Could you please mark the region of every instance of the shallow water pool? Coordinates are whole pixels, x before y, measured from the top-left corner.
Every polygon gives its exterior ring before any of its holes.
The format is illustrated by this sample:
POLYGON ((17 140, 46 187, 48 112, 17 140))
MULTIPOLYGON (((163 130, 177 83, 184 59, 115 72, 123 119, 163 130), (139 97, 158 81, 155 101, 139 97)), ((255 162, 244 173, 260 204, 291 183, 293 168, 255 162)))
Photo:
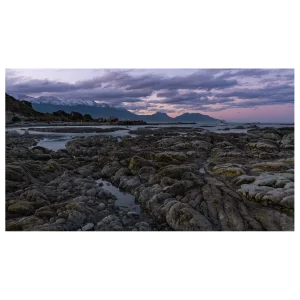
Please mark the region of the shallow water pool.
POLYGON ((131 211, 135 212, 140 213, 141 209, 140 210, 140 205, 135 202, 135 197, 128 193, 122 191, 118 188, 114 186, 110 183, 109 182, 102 179, 97 180, 96 183, 100 184, 103 183, 103 184, 102 188, 108 191, 112 194, 117 197, 117 200, 115 201, 115 205, 125 210, 131 211))
POLYGON ((35 146, 40 146, 46 148, 50 150, 56 151, 62 149, 66 149, 66 145, 67 141, 71 139, 71 137, 64 137, 60 138, 56 138, 58 139, 52 138, 45 138, 39 141, 37 145, 35 146))

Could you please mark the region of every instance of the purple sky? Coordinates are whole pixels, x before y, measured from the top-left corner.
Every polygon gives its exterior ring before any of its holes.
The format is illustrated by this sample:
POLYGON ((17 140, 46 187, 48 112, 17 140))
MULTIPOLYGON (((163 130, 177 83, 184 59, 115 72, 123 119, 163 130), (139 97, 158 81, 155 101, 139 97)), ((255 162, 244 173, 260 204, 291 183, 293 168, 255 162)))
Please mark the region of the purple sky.
POLYGON ((164 112, 173 117, 186 112, 197 112, 209 115, 216 118, 230 121, 253 122, 294 122, 294 69, 128 69, 124 70, 112 69, 6 69, 6 92, 23 94, 34 97, 51 95, 61 99, 78 99, 95 100, 101 102, 123 107, 137 114, 151 114, 157 111, 164 112))

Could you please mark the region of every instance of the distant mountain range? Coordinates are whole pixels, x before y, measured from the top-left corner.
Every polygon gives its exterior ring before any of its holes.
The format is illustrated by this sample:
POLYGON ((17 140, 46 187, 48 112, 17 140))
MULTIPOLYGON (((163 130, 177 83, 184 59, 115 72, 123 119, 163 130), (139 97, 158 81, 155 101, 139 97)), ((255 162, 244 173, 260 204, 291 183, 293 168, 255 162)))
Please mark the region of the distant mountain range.
POLYGON ((49 96, 32 97, 22 94, 10 93, 11 96, 18 100, 25 100, 32 103, 32 106, 36 111, 44 113, 51 113, 62 110, 68 113, 75 112, 79 112, 82 114, 90 114, 94 118, 102 117, 107 118, 113 116, 125 120, 143 120, 147 122, 164 122, 168 123, 177 122, 187 122, 210 123, 216 123, 218 120, 209 116, 198 113, 186 113, 173 118, 164 113, 158 112, 152 115, 137 115, 123 108, 111 106, 104 103, 98 103, 94 101, 88 101, 80 99, 59 99, 55 97, 49 96))

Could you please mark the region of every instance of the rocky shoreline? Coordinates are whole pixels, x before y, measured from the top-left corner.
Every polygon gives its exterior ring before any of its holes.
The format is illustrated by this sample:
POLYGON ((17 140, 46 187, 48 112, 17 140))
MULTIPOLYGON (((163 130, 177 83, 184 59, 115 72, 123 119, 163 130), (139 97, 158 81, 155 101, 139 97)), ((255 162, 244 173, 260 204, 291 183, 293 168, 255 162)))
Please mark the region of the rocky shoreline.
POLYGON ((100 135, 76 138, 67 142, 65 150, 52 151, 41 147, 36 147, 37 140, 34 136, 6 135, 6 230, 48 231, 151 231, 155 230, 212 231, 294 231, 294 128, 257 128, 249 130, 249 134, 234 133, 218 134, 199 128, 166 128, 131 130, 136 136, 125 136, 120 140, 112 136, 100 135), (135 212, 116 206, 116 197, 96 182, 100 177, 134 196, 141 209, 140 213, 135 212))

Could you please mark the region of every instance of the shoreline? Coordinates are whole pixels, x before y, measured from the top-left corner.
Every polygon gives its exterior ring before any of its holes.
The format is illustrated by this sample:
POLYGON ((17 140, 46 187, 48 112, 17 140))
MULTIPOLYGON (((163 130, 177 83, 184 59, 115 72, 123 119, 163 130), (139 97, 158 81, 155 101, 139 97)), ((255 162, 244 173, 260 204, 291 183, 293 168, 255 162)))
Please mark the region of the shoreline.
POLYGON ((28 127, 45 126, 49 127, 54 126, 121 126, 129 126, 146 126, 151 125, 149 126, 156 125, 156 126, 163 125, 189 125, 198 124, 196 123, 183 122, 171 123, 167 123, 159 122, 143 124, 132 124, 128 125, 120 124, 116 124, 108 122, 104 123, 92 122, 34 122, 30 123, 24 122, 26 123, 15 123, 17 124, 10 123, 6 123, 6 128, 28 127))

